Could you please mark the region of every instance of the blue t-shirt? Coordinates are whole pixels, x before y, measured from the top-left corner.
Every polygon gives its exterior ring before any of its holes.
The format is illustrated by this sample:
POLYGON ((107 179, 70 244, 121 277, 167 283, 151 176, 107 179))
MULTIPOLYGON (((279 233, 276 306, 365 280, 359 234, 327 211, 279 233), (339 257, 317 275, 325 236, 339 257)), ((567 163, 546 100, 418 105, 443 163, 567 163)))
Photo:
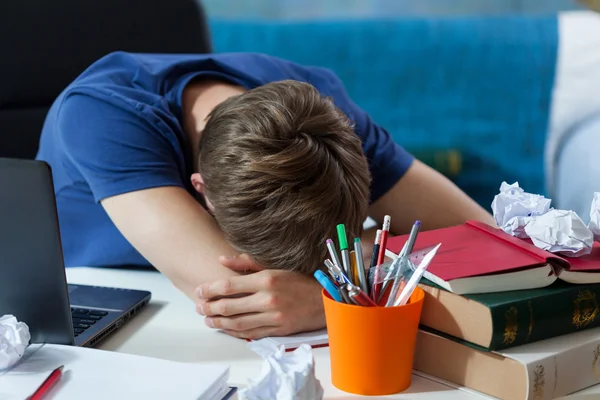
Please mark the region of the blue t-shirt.
POLYGON ((53 104, 45 121, 37 158, 48 162, 52 168, 66 266, 150 266, 147 262, 122 235, 109 218, 100 203, 102 199, 128 192, 162 186, 179 186, 194 194, 190 181, 194 163, 191 157, 191 146, 182 128, 182 92, 187 83, 196 78, 211 78, 222 79, 249 89, 271 82, 289 79, 311 83, 323 95, 331 97, 335 103, 355 124, 356 134, 361 138, 372 176, 371 201, 375 201, 390 189, 405 173, 414 158, 395 142, 385 130, 374 123, 348 96, 340 80, 330 71, 324 68, 304 66, 262 54, 244 53, 181 55, 137 54, 117 52, 108 55, 94 63, 66 88, 53 104))

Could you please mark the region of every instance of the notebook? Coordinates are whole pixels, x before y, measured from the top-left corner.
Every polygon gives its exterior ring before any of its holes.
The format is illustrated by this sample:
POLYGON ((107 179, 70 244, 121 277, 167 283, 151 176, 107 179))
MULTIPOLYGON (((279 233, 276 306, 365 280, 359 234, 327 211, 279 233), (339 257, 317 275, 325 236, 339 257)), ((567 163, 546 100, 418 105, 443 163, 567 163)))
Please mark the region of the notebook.
POLYGON ((80 347, 48 344, 38 344, 29 346, 20 362, 12 368, 0 371, 0 400, 23 400, 33 393, 55 368, 64 365, 63 376, 48 397, 54 400, 84 399, 89 400, 121 399, 125 398, 150 400, 171 398, 181 400, 219 400, 228 398, 235 388, 228 388, 229 368, 223 365, 191 363, 184 363, 127 354, 80 347))
MULTIPOLYGON (((600 283, 600 243, 595 242, 591 254, 577 258, 562 257, 535 247, 530 241, 517 238, 477 221, 470 221, 465 224, 441 229, 419 232, 414 248, 414 252, 442 243, 440 248, 424 276, 439 286, 456 294, 470 294, 539 288, 548 286, 558 279, 576 284, 593 283, 600 283)), ((399 253, 408 236, 389 237, 386 249, 395 254, 399 253)))

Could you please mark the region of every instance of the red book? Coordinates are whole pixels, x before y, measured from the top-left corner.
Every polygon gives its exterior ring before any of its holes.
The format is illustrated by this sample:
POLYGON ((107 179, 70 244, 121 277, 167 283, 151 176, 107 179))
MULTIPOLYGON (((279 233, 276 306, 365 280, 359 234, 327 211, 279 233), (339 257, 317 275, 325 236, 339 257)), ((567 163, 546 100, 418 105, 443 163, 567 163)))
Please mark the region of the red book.
MULTIPOLYGON (((443 243, 425 274, 426 278, 447 290, 457 294, 494 292, 535 288, 548 286, 558 279, 573 283, 600 283, 600 244, 595 242, 592 253, 584 257, 574 258, 563 257, 537 248, 530 241, 517 238, 477 221, 469 221, 465 224, 446 228, 420 232, 414 248, 415 252, 443 243)), ((405 235, 389 238, 387 244, 387 249, 397 255, 409 236, 405 235)))

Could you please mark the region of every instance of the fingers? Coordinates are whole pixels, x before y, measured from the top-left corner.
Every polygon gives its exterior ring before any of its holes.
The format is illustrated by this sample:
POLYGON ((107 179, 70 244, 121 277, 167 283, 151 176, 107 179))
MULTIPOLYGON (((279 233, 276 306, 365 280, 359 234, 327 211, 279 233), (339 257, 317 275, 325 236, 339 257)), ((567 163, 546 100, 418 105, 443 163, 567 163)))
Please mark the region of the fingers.
POLYGON ((209 317, 216 316, 230 316, 260 311, 261 306, 260 301, 260 296, 256 294, 254 295, 246 296, 238 298, 224 298, 212 301, 200 301, 197 303, 196 310, 199 314, 209 317))
POLYGON ((196 290, 196 295, 201 299, 207 300, 219 297, 226 297, 244 294, 253 293, 260 291, 266 282, 264 277, 257 274, 251 274, 249 275, 237 276, 201 285, 196 290))
POLYGON ((264 269, 263 267, 258 264, 248 255, 244 253, 239 256, 221 256, 219 260, 222 265, 234 271, 242 273, 247 273, 258 272, 264 269))
POLYGON ((206 325, 211 328, 239 332, 256 330, 262 328, 275 328, 280 317, 278 317, 276 313, 252 313, 248 314, 244 314, 231 317, 207 317, 205 320, 206 325))

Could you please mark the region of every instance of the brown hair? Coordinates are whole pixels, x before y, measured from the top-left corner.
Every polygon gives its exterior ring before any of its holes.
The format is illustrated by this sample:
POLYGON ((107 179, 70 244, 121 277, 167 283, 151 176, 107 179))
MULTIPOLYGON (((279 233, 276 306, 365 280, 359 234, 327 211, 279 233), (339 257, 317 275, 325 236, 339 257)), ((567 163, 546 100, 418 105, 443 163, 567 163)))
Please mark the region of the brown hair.
POLYGON ((248 253, 256 262, 267 268, 286 269, 311 274, 322 267, 327 254, 325 239, 335 239, 336 224, 345 223, 350 241, 361 234, 369 200, 370 175, 366 158, 363 153, 361 143, 346 115, 328 98, 324 97, 310 84, 287 80, 268 84, 230 98, 216 107, 210 115, 200 140, 199 169, 205 184, 205 195, 213 207, 213 214, 229 242, 240 252, 248 253))

